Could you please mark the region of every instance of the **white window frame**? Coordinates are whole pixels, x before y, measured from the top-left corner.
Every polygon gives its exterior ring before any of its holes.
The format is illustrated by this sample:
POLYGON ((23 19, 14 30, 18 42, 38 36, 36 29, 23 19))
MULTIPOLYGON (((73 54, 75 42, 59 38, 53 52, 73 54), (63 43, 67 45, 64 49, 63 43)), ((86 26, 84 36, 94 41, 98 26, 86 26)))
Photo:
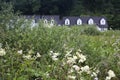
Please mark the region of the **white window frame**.
POLYGON ((82 25, 82 20, 79 18, 77 21, 77 25, 82 25))
POLYGON ((65 19, 65 25, 70 25, 70 21, 67 17, 67 19, 65 19))
POLYGON ((48 20, 46 19, 44 19, 44 24, 48 24, 48 20))
POLYGON ((89 26, 90 25, 93 25, 94 23, 94 21, 91 17, 88 21, 89 26))
POLYGON ((50 25, 54 26, 53 25, 55 24, 55 20, 53 19, 51 19, 51 21, 50 25))
POLYGON ((100 25, 105 25, 106 23, 106 21, 103 17, 100 21, 100 25))

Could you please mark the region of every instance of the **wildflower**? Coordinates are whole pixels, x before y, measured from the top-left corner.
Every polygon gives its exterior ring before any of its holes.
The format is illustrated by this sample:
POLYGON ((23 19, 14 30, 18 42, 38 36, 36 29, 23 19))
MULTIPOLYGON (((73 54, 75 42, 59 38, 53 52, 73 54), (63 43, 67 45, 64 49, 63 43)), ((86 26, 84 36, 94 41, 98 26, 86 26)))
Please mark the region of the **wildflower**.
POLYGON ((111 70, 109 70, 108 73, 108 75, 105 80, 111 80, 112 77, 115 77, 115 73, 111 70))
POLYGON ((68 57, 67 60, 67 64, 72 64, 76 63, 76 59, 72 58, 73 57, 68 57))
POLYGON ((97 73, 93 72, 92 72, 91 76, 94 77, 98 76, 97 75, 97 73))
POLYGON ((72 67, 69 71, 68 69, 68 73, 73 73, 74 71, 72 67))
POLYGON ((70 51, 66 51, 67 55, 66 53, 65 57, 69 57, 73 55, 69 54, 73 51, 71 49, 70 51))
POLYGON ((27 52, 30 54, 34 53, 34 52, 32 49, 27 52))
POLYGON ((52 60, 57 61, 58 59, 58 55, 59 57, 60 53, 55 53, 52 51, 50 51, 49 55, 51 56, 52 60))
POLYGON ((1 48, 0 51, 0 56, 4 56, 6 54, 5 50, 1 48))
POLYGON ((97 75, 100 71, 98 70, 96 70, 97 75))
POLYGON ((59 57, 60 53, 52 53, 51 56, 54 61, 58 60, 58 55, 59 57))
POLYGON ((115 73, 111 70, 110 71, 109 69, 108 74, 110 77, 115 77, 115 73))
POLYGON ((82 52, 79 48, 78 51, 79 52, 81 53, 82 52))
POLYGON ((77 57, 78 56, 73 56, 73 60, 74 58, 76 61, 77 57))
POLYGON ((44 75, 47 77, 50 77, 49 73, 47 71, 44 75))
POLYGON ((75 80, 76 78, 76 76, 73 76, 69 75, 68 78, 71 79, 75 80))
POLYGON ((108 76, 107 76, 105 80, 110 80, 112 78, 108 76))
POLYGON ((95 77, 94 80, 98 80, 98 77, 95 77))
POLYGON ((21 50, 20 50, 16 53, 21 54, 24 52, 21 50))
POLYGON ((82 54, 76 53, 76 55, 80 58, 79 61, 79 62, 84 63, 82 62, 86 61, 86 56, 85 56, 82 54))
POLYGON ((41 56, 37 51, 37 53, 36 57, 39 58, 37 57, 41 57, 41 56))
POLYGON ((77 71, 81 70, 79 69, 81 68, 77 65, 73 65, 72 67, 77 71))
POLYGON ((81 67, 82 72, 88 72, 86 73, 90 74, 90 69, 88 65, 85 65, 87 66, 81 67))
POLYGON ((54 53, 52 52, 54 51, 50 51, 50 54, 54 53))
POLYGON ((23 58, 27 59, 31 59, 31 55, 24 55, 23 58))
POLYGON ((53 56, 57 56, 56 57, 60 55, 60 53, 53 53, 53 56))
POLYGON ((52 60, 57 61, 58 60, 57 56, 52 56, 52 60))

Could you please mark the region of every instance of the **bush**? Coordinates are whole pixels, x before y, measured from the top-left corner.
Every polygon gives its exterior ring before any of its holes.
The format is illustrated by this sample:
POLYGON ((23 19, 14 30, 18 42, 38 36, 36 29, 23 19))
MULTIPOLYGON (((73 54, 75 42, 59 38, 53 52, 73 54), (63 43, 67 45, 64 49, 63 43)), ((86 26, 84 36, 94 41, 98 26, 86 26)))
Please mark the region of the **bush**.
POLYGON ((83 31, 83 34, 90 35, 100 35, 101 33, 102 32, 98 31, 96 27, 92 26, 87 26, 89 27, 85 27, 83 31))
POLYGON ((0 9, 0 35, 2 40, 4 41, 4 39, 8 37, 8 34, 7 33, 10 28, 12 28, 18 18, 17 16, 18 14, 17 13, 15 14, 13 10, 13 7, 11 3, 1 2, 3 3, 0 3, 1 4, 0 7, 1 11, 0 9))

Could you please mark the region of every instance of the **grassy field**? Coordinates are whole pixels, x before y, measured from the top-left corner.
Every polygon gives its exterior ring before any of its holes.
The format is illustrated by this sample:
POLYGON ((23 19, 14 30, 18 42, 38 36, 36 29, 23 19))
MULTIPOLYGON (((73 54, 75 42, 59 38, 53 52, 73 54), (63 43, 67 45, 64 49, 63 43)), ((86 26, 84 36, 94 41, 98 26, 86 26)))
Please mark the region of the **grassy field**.
POLYGON ((73 26, 69 27, 65 26, 43 27, 46 25, 41 24, 41 23, 37 26, 33 28, 29 27, 29 23, 24 25, 25 27, 19 28, 23 24, 19 23, 15 24, 15 28, 13 28, 1 34, 0 43, 0 80, 120 80, 120 35, 119 37, 120 31, 115 31, 111 30, 103 32, 97 31, 95 27, 93 26, 86 26, 88 25, 80 26, 73 26))

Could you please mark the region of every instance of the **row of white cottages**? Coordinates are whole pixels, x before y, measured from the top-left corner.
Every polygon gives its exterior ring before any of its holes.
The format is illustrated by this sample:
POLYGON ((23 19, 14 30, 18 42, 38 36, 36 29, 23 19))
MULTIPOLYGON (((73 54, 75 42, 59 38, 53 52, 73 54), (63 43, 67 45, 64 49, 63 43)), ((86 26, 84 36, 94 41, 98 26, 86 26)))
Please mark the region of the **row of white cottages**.
MULTIPOLYGON (((33 17, 35 18, 33 20, 33 24, 34 24, 38 22, 38 20, 43 20, 44 24, 50 24, 51 26, 55 25, 55 24, 59 26, 64 25, 68 26, 79 25, 77 26, 83 25, 87 25, 85 24, 90 25, 96 25, 97 29, 101 31, 109 30, 108 29, 108 24, 105 17, 86 17, 72 16, 64 17, 60 19, 60 17, 55 15, 45 15, 43 16, 37 15, 33 17)), ((33 16, 30 16, 29 15, 25 16, 27 19, 32 18, 33 16)))

